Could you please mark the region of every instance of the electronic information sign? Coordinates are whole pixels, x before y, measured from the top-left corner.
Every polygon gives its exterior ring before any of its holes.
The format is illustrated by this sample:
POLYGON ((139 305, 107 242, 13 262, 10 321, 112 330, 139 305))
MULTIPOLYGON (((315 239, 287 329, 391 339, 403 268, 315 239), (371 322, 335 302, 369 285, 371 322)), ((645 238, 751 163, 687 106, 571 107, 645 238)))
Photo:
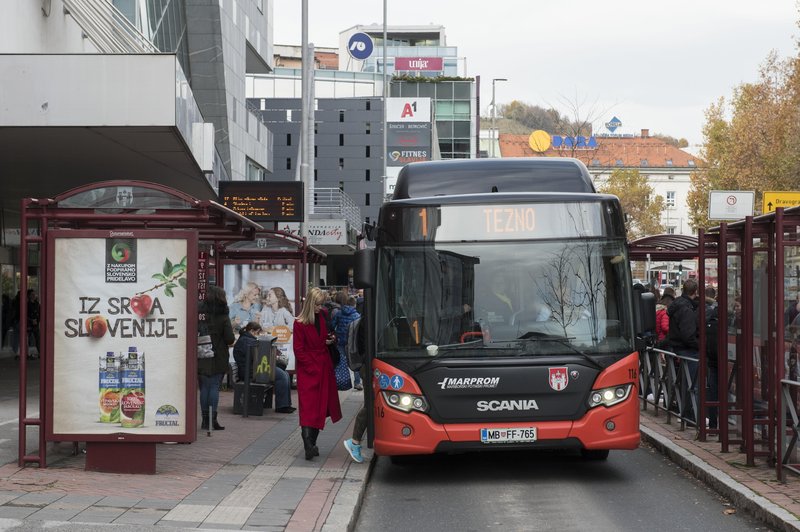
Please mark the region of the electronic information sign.
POLYGON ((254 221, 303 221, 304 216, 303 201, 303 183, 298 181, 269 182, 237 181, 220 181, 219 186, 219 200, 224 206, 254 221))

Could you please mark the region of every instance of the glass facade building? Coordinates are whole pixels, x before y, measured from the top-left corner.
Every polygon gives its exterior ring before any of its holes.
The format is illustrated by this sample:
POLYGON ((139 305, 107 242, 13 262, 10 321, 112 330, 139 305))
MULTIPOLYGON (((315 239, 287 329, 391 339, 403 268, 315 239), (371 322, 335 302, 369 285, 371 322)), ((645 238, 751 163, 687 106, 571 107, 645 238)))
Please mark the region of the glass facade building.
POLYGON ((433 101, 435 129, 441 159, 471 158, 475 156, 474 142, 475 138, 473 123, 476 107, 475 82, 469 79, 461 80, 418 81, 394 79, 390 85, 390 97, 430 97, 433 101))
POLYGON ((186 76, 191 84, 191 77, 187 36, 186 8, 184 0, 112 0, 112 4, 146 37, 161 51, 167 53, 175 53, 186 76))

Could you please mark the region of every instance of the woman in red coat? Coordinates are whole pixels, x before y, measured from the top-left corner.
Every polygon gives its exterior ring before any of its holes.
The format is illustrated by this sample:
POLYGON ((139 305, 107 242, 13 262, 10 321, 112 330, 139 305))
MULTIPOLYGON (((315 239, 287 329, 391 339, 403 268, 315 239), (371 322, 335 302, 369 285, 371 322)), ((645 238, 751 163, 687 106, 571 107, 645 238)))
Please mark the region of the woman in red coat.
POLYGON ((335 423, 342 417, 333 365, 327 345, 335 343, 335 336, 327 333, 327 314, 322 307, 325 300, 325 293, 315 286, 308 293, 302 309, 294 325, 293 336, 293 346, 296 363, 299 417, 306 459, 310 460, 319 453, 316 443, 319 431, 324 428, 327 416, 335 423))

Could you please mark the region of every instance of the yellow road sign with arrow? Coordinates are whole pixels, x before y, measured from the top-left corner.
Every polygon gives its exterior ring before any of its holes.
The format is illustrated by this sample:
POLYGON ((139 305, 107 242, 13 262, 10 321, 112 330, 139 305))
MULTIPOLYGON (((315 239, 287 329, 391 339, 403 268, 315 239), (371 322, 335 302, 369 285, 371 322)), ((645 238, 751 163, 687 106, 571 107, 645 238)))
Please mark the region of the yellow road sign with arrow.
POLYGON ((762 213, 774 212, 777 208, 781 207, 785 209, 791 207, 800 206, 800 192, 780 191, 773 191, 767 192, 763 192, 762 213))

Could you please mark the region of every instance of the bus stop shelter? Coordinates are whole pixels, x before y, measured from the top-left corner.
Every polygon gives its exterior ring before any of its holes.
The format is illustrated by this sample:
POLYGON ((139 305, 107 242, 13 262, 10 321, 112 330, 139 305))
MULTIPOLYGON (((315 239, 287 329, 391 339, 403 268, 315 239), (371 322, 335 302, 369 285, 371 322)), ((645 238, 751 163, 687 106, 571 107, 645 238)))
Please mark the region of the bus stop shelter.
MULTIPOLYGON (((34 463, 46 468, 46 441, 87 441, 87 469, 118 472, 155 473, 155 443, 161 441, 193 441, 196 433, 196 370, 197 302, 204 297, 207 283, 213 281, 218 267, 213 256, 216 245, 226 242, 252 240, 262 226, 211 200, 200 200, 160 184, 141 181, 104 181, 76 188, 52 198, 26 198, 21 201, 21 295, 28 291, 28 266, 38 264, 41 300, 39 412, 28 412, 27 367, 27 341, 20 342, 19 443, 19 466, 34 463), (166 343, 176 348, 159 358, 149 357, 146 374, 143 353, 140 358, 141 391, 119 390, 116 394, 103 389, 102 352, 121 342, 166 343), (62 403, 53 399, 74 380, 94 383, 86 393, 71 391, 80 401, 83 394, 94 398, 94 420, 80 421, 84 428, 70 430, 68 421, 53 412, 62 403), (156 382, 170 369, 162 361, 172 359, 173 381, 186 395, 176 399, 180 409, 164 402, 155 413, 145 399, 145 377, 156 382), (56 322, 57 309, 81 281, 91 289, 103 285, 123 287, 123 297, 76 297, 79 319, 70 318, 56 322), (117 425, 98 422, 98 353, 100 357, 100 422, 106 406, 116 400, 123 428, 126 420, 140 431, 117 429, 117 425), (27 453, 26 436, 28 427, 38 427, 38 452, 27 453), (92 348, 89 356, 63 347, 64 337, 92 348), (106 317, 93 314, 92 307, 107 304, 106 317), (94 283, 85 271, 97 271, 106 279, 94 283), (171 306, 181 309, 177 318, 169 316, 171 306), (76 249, 99 249, 82 257, 76 249), (174 257, 161 251, 175 248, 180 252, 174 257), (144 420, 154 420, 152 426, 141 428, 144 420), (66 356, 81 356, 79 365, 66 356)), ((20 331, 27 329, 27 297, 20 297, 20 331)), ((147 395, 156 399, 160 386, 147 395)))
MULTIPOLYGON (((797 414, 798 392, 797 354, 800 349, 800 319, 794 319, 800 312, 800 206, 737 221, 698 231, 698 236, 660 235, 637 240, 629 244, 631 260, 698 260, 697 278, 701 300, 705 292, 707 273, 716 271, 719 330, 718 338, 706 338, 705 327, 699 327, 699 365, 697 382, 705 384, 708 366, 705 354, 707 342, 717 341, 718 400, 708 401, 705 386, 697 386, 699 411, 697 427, 699 438, 704 441, 710 435, 718 435, 722 452, 728 452, 734 444, 745 454, 747 465, 753 466, 758 458, 776 466, 777 477, 782 478, 786 469, 799 472, 796 445, 800 436, 800 425, 797 414), (708 428, 704 422, 711 408, 718 409, 719 428, 708 428)), ((705 304, 698 307, 700 323, 706 324, 705 304)))

